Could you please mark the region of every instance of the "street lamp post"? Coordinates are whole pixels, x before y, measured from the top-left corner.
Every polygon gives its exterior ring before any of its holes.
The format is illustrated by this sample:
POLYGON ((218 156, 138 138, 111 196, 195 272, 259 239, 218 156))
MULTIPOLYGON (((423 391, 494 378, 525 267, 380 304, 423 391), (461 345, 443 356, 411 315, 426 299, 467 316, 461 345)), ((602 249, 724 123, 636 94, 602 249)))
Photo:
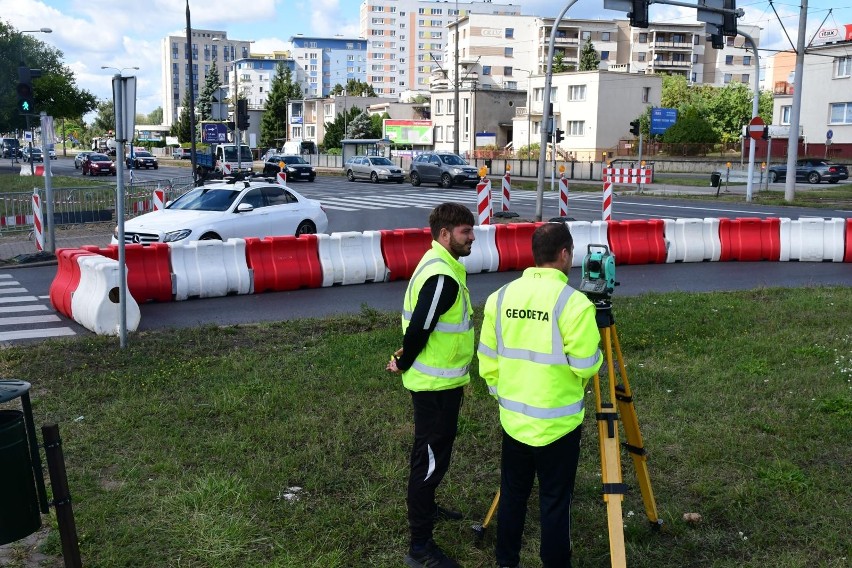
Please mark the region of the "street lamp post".
MULTIPOLYGON (((35 30, 21 30, 20 57, 20 66, 22 67, 26 66, 24 55, 24 39, 23 34, 28 33, 52 33, 52 28, 43 27, 35 30)), ((31 130, 29 113, 25 117, 26 127, 29 132, 31 130)), ((30 166, 31 174, 34 174, 34 167, 32 158, 30 158, 30 166)), ((32 139, 29 143, 29 147, 32 148, 32 139)), ((51 252, 55 249, 51 248, 49 249, 51 252)), ((48 236, 50 236, 50 229, 48 232, 48 236)), ((52 226, 52 217, 50 223, 52 226)), ((48 206, 52 208, 52 204, 48 206)))

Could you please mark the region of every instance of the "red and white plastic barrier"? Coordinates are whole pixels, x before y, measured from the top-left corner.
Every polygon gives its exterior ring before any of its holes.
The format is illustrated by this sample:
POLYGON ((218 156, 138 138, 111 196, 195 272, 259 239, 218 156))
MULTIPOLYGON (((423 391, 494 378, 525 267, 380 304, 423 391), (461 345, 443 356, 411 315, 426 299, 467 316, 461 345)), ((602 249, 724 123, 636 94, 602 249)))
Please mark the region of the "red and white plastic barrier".
MULTIPOLYGON (((118 335, 120 325, 119 282, 119 266, 117 261, 100 255, 77 255, 76 260, 80 268, 80 279, 76 292, 71 295, 71 313, 76 322, 99 335, 118 335)), ((135 331, 140 323, 141 316, 139 306, 130 294, 125 283, 126 326, 128 331, 135 331)))
POLYGON ((227 162, 223 164, 223 175, 228 176, 232 175, 232 166, 231 164, 227 162))
POLYGON ((343 285, 362 284, 368 281, 385 281, 387 274, 387 269, 384 262, 381 250, 381 233, 377 231, 358 232, 354 231, 317 235, 318 253, 323 275, 322 286, 327 287, 337 284, 343 285))
POLYGON ((483 176, 477 186, 478 225, 489 225, 492 214, 491 203, 491 180, 483 176))
POLYGON ((608 178, 604 178, 602 208, 602 221, 610 221, 612 217, 612 182, 608 178))
POLYGON ((34 190, 32 198, 33 221, 33 225, 37 251, 44 251, 44 243, 43 228, 41 208, 41 202, 38 190, 34 190))
POLYGON ((608 177, 610 182, 622 184, 651 184, 651 168, 606 168, 604 175, 605 181, 608 177))
POLYGON ((218 297, 233 294, 251 294, 253 282, 247 264, 245 239, 230 239, 224 242, 213 240, 197 241, 182 245, 170 244, 172 269, 174 274, 174 286, 175 300, 185 300, 192 297, 218 297))
POLYGON ((559 217, 568 217, 568 181, 565 177, 563 172, 560 176, 559 185, 560 185, 559 208, 559 217))
POLYGON ((153 211, 161 211, 164 209, 165 195, 163 190, 158 187, 153 193, 153 211))
POLYGON ((511 190, 511 186, 510 169, 506 168, 508 169, 502 179, 502 196, 501 209, 504 213, 510 211, 511 190))
POLYGON ((459 260, 465 268, 466 272, 470 274, 484 272, 496 272, 499 268, 499 257, 496 244, 496 229, 497 225, 486 225, 484 226, 475 226, 473 229, 475 238, 471 250, 471 254, 465 257, 460 257, 459 260))
POLYGON ((276 174, 276 180, 279 185, 286 186, 287 176, 286 172, 285 171, 281 171, 276 174))

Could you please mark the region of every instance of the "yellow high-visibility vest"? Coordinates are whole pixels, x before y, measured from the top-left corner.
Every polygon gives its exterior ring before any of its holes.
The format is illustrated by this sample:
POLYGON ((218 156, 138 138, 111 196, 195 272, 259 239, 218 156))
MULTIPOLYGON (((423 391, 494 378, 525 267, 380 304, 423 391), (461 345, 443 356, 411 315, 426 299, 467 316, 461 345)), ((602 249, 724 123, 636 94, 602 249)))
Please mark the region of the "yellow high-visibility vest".
POLYGON ((588 381, 598 370, 603 360, 599 349, 600 335, 595 318, 595 307, 584 295, 567 285, 567 276, 559 270, 548 268, 528 268, 520 278, 506 285, 490 296, 487 301, 478 351, 480 372, 500 406, 500 420, 505 431, 518 441, 534 446, 544 446, 560 438, 581 424, 584 416, 584 390, 588 381))
POLYGON ((437 242, 433 240, 431 250, 427 251, 416 268, 406 291, 402 319, 403 335, 407 328, 422 286, 430 277, 441 274, 458 282, 459 291, 452 307, 445 313, 441 315, 424 348, 416 358, 411 368, 403 373, 403 385, 411 391, 433 391, 446 390, 467 384, 469 380, 469 369, 475 349, 472 316, 473 312, 466 283, 465 267, 437 242))

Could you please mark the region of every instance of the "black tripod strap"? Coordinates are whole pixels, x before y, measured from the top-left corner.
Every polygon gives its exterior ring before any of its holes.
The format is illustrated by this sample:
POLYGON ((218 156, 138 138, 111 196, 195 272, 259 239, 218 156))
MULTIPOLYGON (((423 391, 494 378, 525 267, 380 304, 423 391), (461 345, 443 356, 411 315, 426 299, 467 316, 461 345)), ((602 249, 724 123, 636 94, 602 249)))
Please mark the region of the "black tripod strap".
POLYGON ((599 421, 607 421, 607 433, 609 438, 613 438, 615 435, 616 424, 618 420, 618 416, 614 409, 613 405, 610 403, 602 404, 602 409, 608 409, 610 412, 602 412, 596 413, 596 419, 599 421))
POLYGON ((635 446, 628 443, 624 442, 623 447, 630 453, 643 456, 647 454, 646 450, 642 447, 635 446))
POLYGON ((603 484, 602 494, 627 494, 629 488, 626 484, 620 483, 611 483, 607 484, 603 484))

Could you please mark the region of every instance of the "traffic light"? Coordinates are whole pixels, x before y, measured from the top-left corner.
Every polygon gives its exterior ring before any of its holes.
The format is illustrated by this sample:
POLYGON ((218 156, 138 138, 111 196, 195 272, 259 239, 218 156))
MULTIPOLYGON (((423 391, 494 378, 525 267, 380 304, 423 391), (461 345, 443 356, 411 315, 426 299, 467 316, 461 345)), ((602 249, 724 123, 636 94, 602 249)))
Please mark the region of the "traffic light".
POLYGON ((249 128, 250 124, 249 120, 248 107, 248 101, 245 99, 237 99, 237 115, 236 119, 237 127, 241 130, 245 130, 249 128))
POLYGON ((32 114, 35 112, 34 105, 34 96, 32 84, 32 74, 30 68, 26 66, 19 66, 19 82, 17 86, 18 104, 18 111, 22 114, 32 114))
POLYGON ((555 131, 555 142, 557 143, 561 142, 564 138, 564 131, 560 129, 557 128, 555 131))
POLYGON ((761 137, 763 140, 767 140, 770 138, 769 133, 769 128, 768 126, 764 126, 763 132, 761 137))
MULTIPOLYGON (((737 15, 734 13, 725 13, 723 16, 723 23, 721 27, 721 33, 723 36, 734 37, 738 36, 737 25, 737 15)), ((736 11, 736 0, 724 0, 723 4, 723 8, 727 10, 736 11)))
POLYGON ((639 136, 640 134, 640 122, 639 120, 635 120, 630 122, 630 132, 635 136, 639 136))
POLYGON ((649 19, 648 12, 649 0, 632 0, 632 11, 628 14, 631 26, 641 28, 649 28, 649 19))
POLYGON ((711 44, 712 49, 724 49, 725 46, 723 36, 720 34, 711 34, 710 36, 711 44))

